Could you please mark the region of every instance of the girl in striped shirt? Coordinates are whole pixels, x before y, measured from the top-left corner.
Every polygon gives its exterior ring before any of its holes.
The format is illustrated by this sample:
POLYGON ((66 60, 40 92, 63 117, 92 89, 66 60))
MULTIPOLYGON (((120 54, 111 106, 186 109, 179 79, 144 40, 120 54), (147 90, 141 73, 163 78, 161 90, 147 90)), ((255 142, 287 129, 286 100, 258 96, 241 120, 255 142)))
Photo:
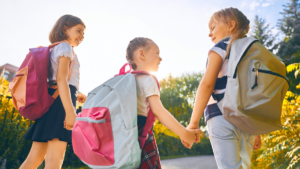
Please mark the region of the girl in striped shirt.
MULTIPOLYGON (((207 65, 205 74, 199 86, 196 97, 194 108, 189 126, 186 128, 195 129, 199 128, 199 121, 204 112, 206 122, 210 139, 217 164, 219 169, 228 169, 251 168, 251 158, 253 149, 258 149, 261 145, 260 136, 251 135, 242 131, 230 123, 223 117, 221 112, 217 105, 217 101, 223 98, 227 82, 227 73, 228 59, 230 59, 230 48, 234 41, 240 38, 245 37, 249 30, 249 21, 245 15, 242 12, 235 8, 226 8, 214 13, 210 19, 209 26, 210 31, 209 36, 215 45, 208 53, 207 65)), ((186 147, 191 147, 188 144, 182 141, 186 147)))

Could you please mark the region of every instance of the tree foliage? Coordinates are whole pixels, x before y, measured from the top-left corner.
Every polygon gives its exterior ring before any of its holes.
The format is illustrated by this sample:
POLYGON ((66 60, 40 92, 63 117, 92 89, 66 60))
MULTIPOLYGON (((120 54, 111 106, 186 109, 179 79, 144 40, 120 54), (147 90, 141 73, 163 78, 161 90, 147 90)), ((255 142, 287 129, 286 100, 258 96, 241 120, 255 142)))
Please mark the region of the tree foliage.
MULTIPOLYGON (((22 138, 25 133, 34 122, 31 121, 21 116, 19 112, 15 110, 11 99, 10 98, 10 94, 8 91, 9 82, 0 76, 0 139, 0 164, 5 162, 6 166, 5 168, 10 169, 17 169, 26 158, 31 148, 32 142, 22 138)), ((68 146, 65 157, 63 168, 69 168, 67 167, 76 168, 89 168, 84 164, 83 164, 73 152, 72 147, 68 146)), ((3 164, 0 168, 4 169, 3 164)))
POLYGON ((31 147, 31 143, 26 140, 22 139, 22 137, 25 133, 31 124, 31 121, 24 118, 20 115, 18 111, 14 109, 12 102, 7 92, 8 88, 9 82, 4 79, 0 77, 0 139, 0 164, 4 160, 6 160, 6 168, 10 169, 13 168, 18 168, 21 163, 26 157, 31 147))
POLYGON ((296 95, 289 91, 286 95, 283 103, 281 120, 283 125, 282 129, 273 132, 262 136, 262 148, 254 152, 252 159, 253 164, 253 168, 262 168, 269 169, 274 168, 281 169, 293 169, 300 165, 300 112, 299 114, 300 106, 299 108, 300 102, 300 97, 296 95))
POLYGON ((279 43, 279 49, 277 55, 284 59, 285 60, 287 64, 298 62, 300 62, 300 1, 298 0, 291 0, 289 1, 291 2, 284 6, 283 12, 280 13, 282 16, 278 23, 278 26, 283 33, 284 33, 285 37, 283 41, 279 43))
POLYGON ((255 15, 253 30, 251 36, 254 37, 259 40, 259 42, 263 45, 271 52, 272 52, 278 48, 278 44, 275 43, 276 37, 277 35, 274 36, 272 33, 272 29, 269 28, 269 24, 267 24, 265 19, 262 18, 257 15, 255 15))
MULTIPOLYGON (((198 87, 203 75, 202 73, 192 73, 188 74, 184 74, 179 77, 174 77, 171 75, 160 81, 161 90, 161 94, 160 98, 164 106, 183 126, 187 126, 189 124, 192 112, 196 94, 198 87)), ((159 150, 161 156, 186 155, 200 155, 204 154, 208 155, 213 153, 209 139, 202 134, 202 141, 199 143, 194 145, 191 150, 184 147, 181 142, 178 136, 163 125, 158 121, 156 121, 153 129, 159 150)), ((203 116, 200 122, 200 127, 205 128, 204 118, 203 116)))

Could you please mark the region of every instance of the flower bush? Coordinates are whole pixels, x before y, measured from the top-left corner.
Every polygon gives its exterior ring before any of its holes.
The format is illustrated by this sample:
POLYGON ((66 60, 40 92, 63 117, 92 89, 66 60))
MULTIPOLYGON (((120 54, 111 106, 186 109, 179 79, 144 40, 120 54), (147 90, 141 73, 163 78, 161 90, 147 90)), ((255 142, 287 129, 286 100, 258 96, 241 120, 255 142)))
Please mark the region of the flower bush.
MULTIPOLYGON (((270 169, 274 168, 279 169, 291 169, 300 168, 300 106, 300 96, 288 91, 283 102, 282 108, 282 112, 281 121, 283 125, 283 128, 268 134, 262 135, 262 148, 258 150, 254 151, 252 159, 252 167, 256 169, 264 168, 265 169, 270 169)), ((295 78, 297 78, 300 64, 296 63, 287 66, 287 73, 295 71, 295 78)), ((296 86, 296 87, 300 86, 300 83, 296 86)))
POLYGON ((1 164, 4 159, 6 159, 6 168, 14 168, 12 169, 18 168, 21 163, 26 157, 29 151, 32 143, 26 140, 22 139, 22 137, 32 123, 31 121, 22 117, 16 109, 15 111, 12 101, 8 92, 8 88, 9 82, 4 79, 0 77, 0 139, 0 159, 2 159, 0 162, 1 164))

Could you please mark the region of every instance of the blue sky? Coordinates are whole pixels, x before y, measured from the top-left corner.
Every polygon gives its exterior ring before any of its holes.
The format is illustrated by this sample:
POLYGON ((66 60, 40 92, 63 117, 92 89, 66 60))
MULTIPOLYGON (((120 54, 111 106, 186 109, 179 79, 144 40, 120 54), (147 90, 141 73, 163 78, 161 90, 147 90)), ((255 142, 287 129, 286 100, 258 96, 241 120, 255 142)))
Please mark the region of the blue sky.
POLYGON ((210 17, 214 12, 227 7, 235 7, 240 9, 249 19, 252 26, 255 13, 265 18, 268 23, 274 28, 273 33, 279 32, 276 26, 277 20, 281 18, 280 13, 283 9, 282 5, 287 4, 290 0, 172 0, 86 0, 82 1, 76 0, 53 0, 49 1, 39 0, 0 0, 0 29, 2 41, 0 43, 0 65, 10 63, 16 66, 20 66, 29 49, 35 47, 42 45, 44 46, 49 45, 48 35, 57 19, 64 14, 71 14, 80 17, 86 24, 85 38, 82 44, 75 49, 81 65, 80 91, 86 94, 91 90, 116 74, 126 61, 125 56, 125 51, 129 41, 135 37, 147 37, 153 39, 159 46, 163 60, 161 63, 159 71, 155 74, 160 79, 164 78, 170 73, 175 76, 179 76, 183 73, 196 72, 204 71, 208 51, 213 45, 208 36, 208 28, 207 24, 210 17))

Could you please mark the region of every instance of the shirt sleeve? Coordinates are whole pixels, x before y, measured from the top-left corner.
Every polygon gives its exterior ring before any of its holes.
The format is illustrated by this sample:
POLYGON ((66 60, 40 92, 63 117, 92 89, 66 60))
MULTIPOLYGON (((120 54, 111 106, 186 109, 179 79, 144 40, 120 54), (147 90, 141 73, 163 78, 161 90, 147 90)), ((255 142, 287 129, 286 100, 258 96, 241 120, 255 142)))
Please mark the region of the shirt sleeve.
POLYGON ((209 53, 213 51, 214 52, 218 54, 222 59, 224 62, 225 59, 226 51, 222 50, 222 49, 217 47, 213 47, 209 52, 209 53))
POLYGON ((56 46, 54 48, 52 52, 54 52, 54 55, 53 56, 57 63, 58 63, 59 58, 62 57, 69 57, 72 62, 73 58, 73 54, 72 47, 66 43, 61 43, 56 46))
POLYGON ((145 76, 143 79, 142 85, 142 89, 146 99, 147 98, 150 96, 156 95, 160 97, 160 91, 159 91, 157 83, 155 79, 153 78, 155 77, 149 76, 145 76))
POLYGON ((210 49, 209 53, 213 51, 213 52, 217 53, 222 59, 224 63, 226 55, 227 44, 222 40, 223 41, 218 42, 214 47, 210 49))

